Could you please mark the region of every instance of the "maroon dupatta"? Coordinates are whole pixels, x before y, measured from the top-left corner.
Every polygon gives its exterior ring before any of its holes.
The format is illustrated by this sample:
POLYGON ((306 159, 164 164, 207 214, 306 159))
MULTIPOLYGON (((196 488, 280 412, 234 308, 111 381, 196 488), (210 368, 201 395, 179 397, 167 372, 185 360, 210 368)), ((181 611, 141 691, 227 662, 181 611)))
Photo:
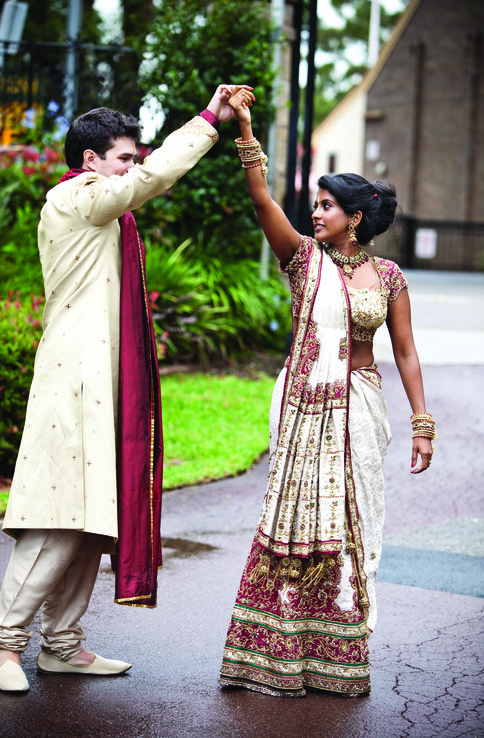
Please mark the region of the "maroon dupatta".
POLYGON ((116 579, 115 601, 120 604, 150 607, 156 607, 157 571, 161 566, 161 503, 163 452, 159 373, 153 324, 145 280, 145 249, 138 234, 134 217, 129 211, 120 218, 122 254, 120 309, 119 388, 117 434, 118 528, 117 553, 112 558, 116 579))

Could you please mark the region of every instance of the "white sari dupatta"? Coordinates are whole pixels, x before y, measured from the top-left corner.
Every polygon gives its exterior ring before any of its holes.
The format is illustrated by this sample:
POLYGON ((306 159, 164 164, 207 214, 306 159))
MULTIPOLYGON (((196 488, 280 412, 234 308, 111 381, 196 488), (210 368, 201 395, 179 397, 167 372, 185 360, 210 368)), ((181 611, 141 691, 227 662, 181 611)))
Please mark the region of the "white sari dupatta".
POLYGON ((349 330, 350 318, 347 295, 337 268, 329 258, 323 256, 321 248, 313 241, 301 298, 296 330, 289 362, 281 410, 278 441, 256 537, 268 552, 281 556, 309 557, 314 554, 336 554, 341 550, 344 536, 346 495, 345 474, 347 450, 347 420, 349 389, 349 330))

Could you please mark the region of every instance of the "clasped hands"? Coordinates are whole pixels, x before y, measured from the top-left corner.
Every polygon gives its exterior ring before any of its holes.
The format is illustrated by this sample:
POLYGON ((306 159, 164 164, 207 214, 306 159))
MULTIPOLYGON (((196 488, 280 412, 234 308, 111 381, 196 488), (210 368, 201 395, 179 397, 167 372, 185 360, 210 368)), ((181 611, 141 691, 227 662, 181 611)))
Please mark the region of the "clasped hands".
POLYGON ((245 85, 233 85, 223 84, 218 86, 216 91, 210 102, 206 108, 215 115, 222 124, 232 118, 240 111, 248 108, 252 103, 256 99, 252 91, 252 87, 245 85))

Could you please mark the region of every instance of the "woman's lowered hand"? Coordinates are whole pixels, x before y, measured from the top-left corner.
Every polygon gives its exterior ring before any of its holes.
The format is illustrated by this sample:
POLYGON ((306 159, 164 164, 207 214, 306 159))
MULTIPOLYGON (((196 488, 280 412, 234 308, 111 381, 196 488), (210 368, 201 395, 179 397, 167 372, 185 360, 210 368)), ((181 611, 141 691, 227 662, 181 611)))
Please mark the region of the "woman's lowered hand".
POLYGON ((433 447, 430 438, 420 437, 413 438, 412 452, 411 473, 416 474, 420 473, 428 469, 431 463, 433 452, 433 447), (421 458, 421 464, 417 467, 419 454, 421 458))

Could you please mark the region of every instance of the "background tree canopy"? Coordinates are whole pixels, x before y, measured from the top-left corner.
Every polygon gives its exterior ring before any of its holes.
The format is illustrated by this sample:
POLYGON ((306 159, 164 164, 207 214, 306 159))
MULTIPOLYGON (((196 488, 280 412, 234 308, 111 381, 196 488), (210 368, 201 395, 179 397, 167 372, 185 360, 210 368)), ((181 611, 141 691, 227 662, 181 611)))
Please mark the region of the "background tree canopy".
MULTIPOLYGON (((219 83, 243 83, 252 85, 258 102, 254 107, 255 130, 264 143, 265 133, 272 118, 271 97, 273 84, 271 26, 268 3, 255 0, 220 0, 208 3, 204 0, 164 0, 153 7, 150 32, 143 43, 144 61, 140 70, 140 83, 146 93, 161 105, 165 118, 159 134, 161 139, 204 109, 219 83)), ((242 256, 257 258, 260 247, 260 228, 256 222, 247 192, 244 173, 241 169, 233 139, 239 135, 236 119, 222 126, 219 143, 174 188, 169 198, 164 197, 162 207, 167 227, 177 244, 189 238, 201 253, 232 258, 242 256)), ((158 198, 149 204, 148 209, 161 204, 158 198)))
MULTIPOLYGON (((68 0, 42 0, 42 2, 29 2, 22 40, 30 42, 67 42, 67 30, 68 0)), ((100 18, 93 6, 95 0, 83 0, 82 24, 81 35, 84 42, 101 43, 100 26, 100 18)), ((3 9, 6 0, 0 0, 0 16, 3 9)))

